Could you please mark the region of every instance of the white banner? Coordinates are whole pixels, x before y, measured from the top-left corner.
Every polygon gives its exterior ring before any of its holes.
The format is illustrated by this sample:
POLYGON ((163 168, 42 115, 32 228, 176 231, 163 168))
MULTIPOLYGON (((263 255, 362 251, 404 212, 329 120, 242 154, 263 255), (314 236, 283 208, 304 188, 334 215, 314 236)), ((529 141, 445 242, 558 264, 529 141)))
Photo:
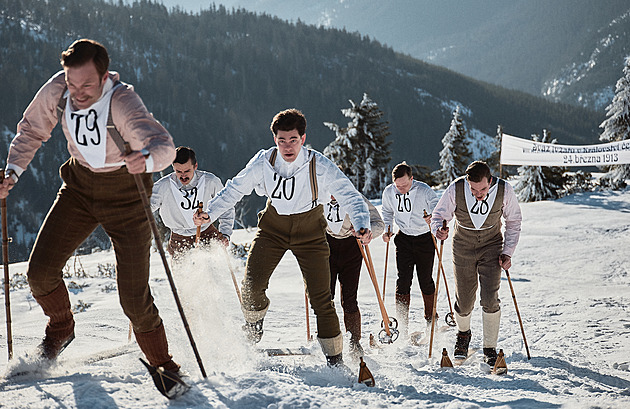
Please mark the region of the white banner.
POLYGON ((500 163, 506 165, 556 166, 594 166, 630 164, 630 140, 626 140, 594 145, 565 145, 542 143, 503 134, 502 138, 500 163))

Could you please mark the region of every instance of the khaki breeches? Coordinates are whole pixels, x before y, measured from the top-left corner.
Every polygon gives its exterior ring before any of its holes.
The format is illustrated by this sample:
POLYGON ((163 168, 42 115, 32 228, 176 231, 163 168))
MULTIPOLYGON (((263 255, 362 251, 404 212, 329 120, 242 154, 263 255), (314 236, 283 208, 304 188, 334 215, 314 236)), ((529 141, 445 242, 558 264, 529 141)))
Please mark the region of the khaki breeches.
POLYGON ((321 205, 307 212, 291 215, 279 215, 268 201, 266 208, 259 213, 258 231, 252 243, 249 254, 242 288, 243 308, 248 311, 263 311, 270 305, 266 293, 271 275, 287 250, 291 250, 298 261, 307 290, 311 306, 316 314, 318 338, 332 338, 341 334, 339 322, 330 293, 329 248, 325 237, 326 222, 323 216, 323 209, 321 205))

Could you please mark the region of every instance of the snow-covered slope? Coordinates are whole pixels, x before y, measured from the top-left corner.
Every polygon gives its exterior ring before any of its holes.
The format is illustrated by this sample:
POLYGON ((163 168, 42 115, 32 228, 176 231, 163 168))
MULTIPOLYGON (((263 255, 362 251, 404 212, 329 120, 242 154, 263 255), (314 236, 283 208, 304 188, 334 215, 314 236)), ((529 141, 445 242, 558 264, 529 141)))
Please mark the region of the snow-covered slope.
MULTIPOLYGON (((377 382, 372 389, 356 382, 358 363, 345 357, 352 374, 327 368, 318 344, 306 340, 303 284, 293 255, 286 255, 271 280, 268 294, 272 302, 265 323, 265 334, 258 347, 307 347, 313 352, 310 356, 264 357, 247 344, 241 333, 242 316, 223 251, 192 252, 186 262, 173 268, 175 281, 209 378, 203 380, 181 322, 158 253, 153 254, 151 285, 159 308, 163 316, 175 359, 190 373, 191 392, 175 401, 168 401, 158 393, 137 358, 141 356, 136 344, 128 341, 128 323, 119 306, 111 275, 114 258, 111 252, 101 252, 69 261, 66 283, 73 288, 70 301, 76 306, 77 338, 60 357, 59 364, 46 375, 10 379, 0 378, 0 407, 15 408, 163 408, 170 407, 193 408, 358 408, 398 407, 465 408, 495 407, 508 408, 604 407, 619 408, 630 407, 630 314, 629 270, 630 262, 630 189, 622 192, 574 194, 557 201, 522 204, 524 219, 521 241, 514 258, 511 275, 532 358, 528 361, 507 280, 503 280, 501 291, 503 317, 498 345, 505 350, 509 372, 501 378, 481 372, 478 354, 456 370, 439 369, 440 350, 445 346, 451 354, 455 339, 455 329, 438 332, 432 358, 428 359, 428 346, 415 347, 401 339, 380 348, 369 348, 367 340, 370 334, 378 335, 381 320, 372 283, 364 269, 360 284, 359 302, 362 313, 365 359, 377 382), (105 352, 120 355, 94 362, 94 357, 105 352)), ((39 342, 46 320, 23 282, 25 263, 10 265, 13 288, 11 294, 15 359, 7 363, 6 331, 0 335, 0 374, 25 367, 24 357, 39 342)), ((395 260, 390 250, 385 304, 391 316, 394 312, 395 260)), ((385 245, 379 238, 370 245, 379 282, 383 281, 385 245)), ((412 290, 412 330, 422 330, 421 297, 416 283, 412 290)), ((451 298, 454 298, 450 240, 446 240, 444 260, 451 298)), ((474 310, 472 347, 481 347, 481 314, 479 306, 474 310)), ((450 307, 441 281, 438 311, 443 318, 450 307)), ((254 232, 236 231, 232 239, 239 244, 250 241, 254 232)), ((238 278, 242 277, 241 260, 231 260, 238 278)), ((316 326, 311 313, 311 331, 316 326)))

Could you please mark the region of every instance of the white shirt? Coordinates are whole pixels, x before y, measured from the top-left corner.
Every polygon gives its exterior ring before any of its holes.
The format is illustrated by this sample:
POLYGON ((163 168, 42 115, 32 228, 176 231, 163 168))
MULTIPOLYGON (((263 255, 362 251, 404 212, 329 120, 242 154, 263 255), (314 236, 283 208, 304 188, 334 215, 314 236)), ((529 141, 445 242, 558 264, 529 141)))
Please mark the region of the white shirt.
MULTIPOLYGON (((205 203, 215 196, 223 187, 221 180, 210 172, 196 170, 192 179, 188 185, 184 186, 174 172, 163 177, 154 184, 151 199, 151 209, 153 213, 158 210, 164 224, 174 233, 186 236, 196 235, 196 227, 190 227, 193 220, 186 220, 181 208, 190 210, 197 208, 199 202, 205 203), (195 189, 203 190, 203 197, 184 194, 180 197, 175 197, 172 187, 173 183, 184 193, 193 191, 195 189)), ((223 234, 228 236, 232 234, 235 212, 234 207, 230 207, 218 217, 219 223, 218 230, 223 234)), ((208 228, 209 224, 202 226, 202 231, 208 228)))
POLYGON ((350 215, 353 225, 359 228, 370 228, 368 207, 362 197, 349 180, 334 163, 317 151, 307 149, 303 146, 295 161, 290 163, 285 161, 279 151, 272 169, 288 183, 285 190, 279 178, 280 185, 265 183, 265 168, 271 166, 269 159, 276 147, 265 150, 260 150, 236 176, 227 182, 225 187, 207 204, 210 220, 214 220, 221 214, 233 206, 244 196, 255 190, 257 194, 271 198, 272 194, 277 197, 279 195, 286 201, 290 195, 291 206, 283 206, 283 213, 276 209, 279 214, 297 214, 307 212, 313 208, 311 187, 309 183, 292 184, 287 180, 295 176, 299 172, 309 172, 308 163, 313 155, 316 158, 316 175, 318 186, 318 204, 325 203, 332 194, 347 211, 350 215))
POLYGON ((438 201, 436 193, 425 183, 413 179, 411 189, 404 195, 400 193, 394 184, 388 185, 383 192, 382 197, 382 212, 386 231, 388 226, 392 227, 391 231, 394 232, 393 225, 394 222, 398 225, 399 229, 405 234, 413 236, 424 234, 430 231, 428 224, 424 220, 424 209, 430 215, 438 201))

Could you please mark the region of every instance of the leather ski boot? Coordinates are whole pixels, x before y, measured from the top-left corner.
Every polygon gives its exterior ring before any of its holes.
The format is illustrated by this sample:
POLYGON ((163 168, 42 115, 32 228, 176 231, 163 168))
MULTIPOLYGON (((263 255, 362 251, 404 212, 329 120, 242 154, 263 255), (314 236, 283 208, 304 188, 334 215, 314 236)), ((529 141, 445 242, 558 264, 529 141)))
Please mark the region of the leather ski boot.
POLYGON ((453 355, 455 359, 466 359, 468 355, 469 345, 471 337, 471 331, 469 330, 465 332, 459 331, 458 333, 453 355))
POLYGON ((338 367, 344 364, 343 363, 342 353, 340 353, 340 354, 332 356, 326 356, 327 364, 330 367, 338 367))
POLYGON ((62 281, 56 289, 48 295, 34 297, 42 309, 45 315, 49 317, 45 332, 45 336, 37 348, 37 350, 41 357, 49 360, 53 360, 75 339, 74 328, 75 324, 71 310, 69 296, 64 282, 62 281))
POLYGON ((396 316, 399 326, 400 336, 403 338, 407 338, 408 336, 409 314, 410 304, 410 294, 401 294, 395 293, 396 303, 396 316))
MULTIPOLYGON (((434 305, 435 297, 435 292, 429 295, 422 293, 424 304, 424 316, 427 323, 429 325, 431 324, 434 305)), ((436 310, 436 321, 438 317, 439 319, 439 317, 436 310)))
POLYGON ((363 356, 364 351, 360 343, 361 335, 361 315, 359 310, 351 313, 344 313, 344 322, 346 330, 351 333, 351 337, 349 343, 349 350, 351 355, 356 357, 363 356))
POLYGON ((254 343, 259 343, 263 335, 263 324, 264 318, 257 321, 252 323, 246 321, 242 328, 245 332, 246 336, 248 340, 254 343))
POLYGON ((484 362, 490 366, 493 368, 497 360, 497 353, 496 348, 485 348, 484 346, 483 350, 484 356, 484 362))

